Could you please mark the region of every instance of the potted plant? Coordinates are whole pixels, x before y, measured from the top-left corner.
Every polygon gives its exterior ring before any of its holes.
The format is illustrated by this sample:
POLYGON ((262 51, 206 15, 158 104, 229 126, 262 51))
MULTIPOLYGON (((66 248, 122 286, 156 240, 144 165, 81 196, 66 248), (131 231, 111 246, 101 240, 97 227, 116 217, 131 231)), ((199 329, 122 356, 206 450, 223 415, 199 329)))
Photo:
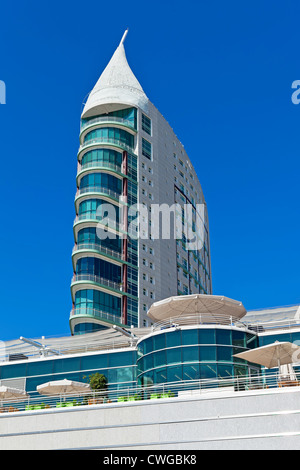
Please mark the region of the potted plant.
POLYGON ((91 389, 95 391, 96 392, 103 392, 100 398, 90 397, 89 398, 89 404, 99 403, 103 403, 103 399, 107 396, 105 392, 106 392, 107 388, 107 379, 104 374, 101 374, 98 372, 91 375, 89 375, 89 382, 91 389))

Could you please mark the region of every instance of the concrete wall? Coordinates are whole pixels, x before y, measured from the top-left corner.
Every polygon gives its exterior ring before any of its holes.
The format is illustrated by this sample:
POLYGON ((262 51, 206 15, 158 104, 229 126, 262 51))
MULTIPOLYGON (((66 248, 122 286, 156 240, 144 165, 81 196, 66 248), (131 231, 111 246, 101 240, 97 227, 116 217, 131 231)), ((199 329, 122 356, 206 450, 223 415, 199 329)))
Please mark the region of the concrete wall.
POLYGON ((0 414, 0 449, 134 449, 160 450, 219 449, 300 449, 300 387, 284 389, 211 394, 207 393, 197 397, 164 399, 114 404, 97 405, 69 408, 54 409, 39 411, 6 413, 0 414))

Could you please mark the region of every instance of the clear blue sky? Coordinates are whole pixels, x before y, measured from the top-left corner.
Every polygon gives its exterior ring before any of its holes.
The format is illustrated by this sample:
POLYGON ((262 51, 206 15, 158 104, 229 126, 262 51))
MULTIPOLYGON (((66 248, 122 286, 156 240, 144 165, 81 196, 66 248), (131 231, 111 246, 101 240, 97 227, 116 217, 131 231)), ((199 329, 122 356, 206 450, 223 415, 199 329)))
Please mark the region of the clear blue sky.
POLYGON ((247 309, 299 303, 299 153, 300 107, 291 103, 292 81, 300 79, 300 33, 299 24, 300 6, 297 1, 254 0, 250 2, 189 0, 113 1, 20 1, 2 3, 0 36, 1 52, 0 80, 6 81, 7 105, 0 105, 1 203, 1 307, 0 339, 69 334, 68 318, 71 307, 70 282, 72 274, 71 255, 73 243, 74 196, 81 102, 91 89, 109 60, 127 27, 129 31, 125 45, 128 61, 149 98, 166 118, 185 147, 196 168, 207 202, 210 222, 213 292, 242 301, 247 309))

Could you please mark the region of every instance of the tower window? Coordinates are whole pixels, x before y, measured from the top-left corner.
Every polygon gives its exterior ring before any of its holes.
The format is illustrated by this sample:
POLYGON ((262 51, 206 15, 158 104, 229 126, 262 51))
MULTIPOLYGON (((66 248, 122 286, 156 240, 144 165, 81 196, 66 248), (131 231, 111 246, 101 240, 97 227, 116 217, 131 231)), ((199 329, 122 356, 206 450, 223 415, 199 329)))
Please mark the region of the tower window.
POLYGON ((147 115, 142 114, 142 130, 151 135, 151 119, 146 116, 147 115))
POLYGON ((143 137, 142 140, 142 155, 146 157, 151 160, 152 158, 152 147, 151 143, 146 140, 143 137))

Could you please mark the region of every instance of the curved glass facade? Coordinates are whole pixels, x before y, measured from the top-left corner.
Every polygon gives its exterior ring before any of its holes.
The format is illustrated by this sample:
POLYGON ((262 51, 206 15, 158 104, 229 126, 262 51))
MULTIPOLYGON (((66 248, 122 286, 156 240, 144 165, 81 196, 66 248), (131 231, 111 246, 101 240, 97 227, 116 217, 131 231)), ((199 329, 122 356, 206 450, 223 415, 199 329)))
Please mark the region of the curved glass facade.
POLYGON ((92 289, 82 289, 84 290, 77 291, 75 295, 75 310, 77 314, 93 315, 94 310, 101 312, 102 311, 120 317, 121 313, 121 299, 113 295, 108 294, 108 293, 92 289))
POLYGON ((139 385, 146 385, 185 380, 227 378, 233 375, 244 375, 248 372, 244 361, 232 356, 247 349, 257 347, 257 339, 256 335, 243 330, 211 327, 206 328, 200 327, 198 328, 185 328, 158 333, 141 340, 138 344, 138 365, 137 377, 139 385))
POLYGON ((113 191, 119 195, 122 193, 122 180, 112 175, 104 173, 91 173, 86 175, 81 179, 79 189, 90 187, 101 190, 101 188, 108 188, 113 191))
POLYGON ((107 238, 100 236, 94 221, 104 219, 109 228, 120 230, 121 211, 117 203, 121 195, 127 198, 128 204, 137 203, 137 157, 127 151, 115 150, 106 147, 110 143, 115 143, 119 146, 134 149, 135 136, 126 129, 130 128, 135 129, 137 122, 137 110, 133 107, 110 113, 110 118, 116 122, 118 127, 108 126, 105 120, 109 115, 94 116, 90 119, 82 121, 81 141, 86 143, 97 138, 97 148, 80 153, 80 163, 78 167, 77 180, 78 191, 75 200, 76 216, 75 223, 80 220, 85 223, 75 236, 76 245, 73 251, 74 274, 71 286, 73 302, 73 306, 70 318, 71 330, 73 334, 80 334, 95 331, 103 327, 103 322, 107 322, 108 328, 113 321, 118 324, 127 324, 128 319, 131 325, 138 325, 137 253, 138 246, 126 245, 119 235, 109 230, 107 238), (91 285, 91 289, 80 290, 82 281, 91 285), (96 127, 92 130, 84 129, 89 123, 96 127), (97 255, 93 255, 91 250, 98 251, 101 258, 97 255), (85 317, 94 318, 94 322, 88 322, 85 317), (123 262, 121 266, 115 262, 123 262), (112 294, 107 294, 108 289, 112 294))
MULTIPOLYGON (((86 218, 101 219, 105 217, 108 209, 105 209, 105 204, 107 208, 108 202, 100 198, 98 199, 89 199, 82 201, 79 205, 78 216, 82 216, 86 215, 86 218), (102 207, 104 204, 104 210, 102 207)), ((113 220, 118 224, 119 222, 119 210, 118 206, 110 207, 110 214, 114 208, 114 214, 115 216, 113 220)))
POLYGON ((116 151, 109 149, 97 149, 86 152, 83 156, 81 162, 83 168, 87 166, 93 166, 90 164, 95 163, 112 164, 117 166, 117 167, 121 168, 122 162, 122 154, 116 151))
POLYGON ((76 274, 83 277, 83 275, 90 275, 99 277, 115 283, 121 283, 121 267, 105 260, 92 257, 84 257, 77 260, 76 266, 76 274))
POLYGON ((97 139, 104 140, 106 139, 118 141, 132 148, 133 148, 134 144, 134 136, 128 132, 122 129, 111 127, 101 127, 103 128, 96 129, 86 134, 84 138, 85 144, 91 140, 97 139))
POLYGON ((122 250, 121 240, 116 234, 114 238, 108 237, 102 240, 99 239, 97 235, 97 231, 96 227, 89 227, 81 229, 78 233, 78 242, 77 242, 79 249, 81 245, 89 246, 88 245, 92 246, 97 246, 105 248, 121 254, 122 250))

